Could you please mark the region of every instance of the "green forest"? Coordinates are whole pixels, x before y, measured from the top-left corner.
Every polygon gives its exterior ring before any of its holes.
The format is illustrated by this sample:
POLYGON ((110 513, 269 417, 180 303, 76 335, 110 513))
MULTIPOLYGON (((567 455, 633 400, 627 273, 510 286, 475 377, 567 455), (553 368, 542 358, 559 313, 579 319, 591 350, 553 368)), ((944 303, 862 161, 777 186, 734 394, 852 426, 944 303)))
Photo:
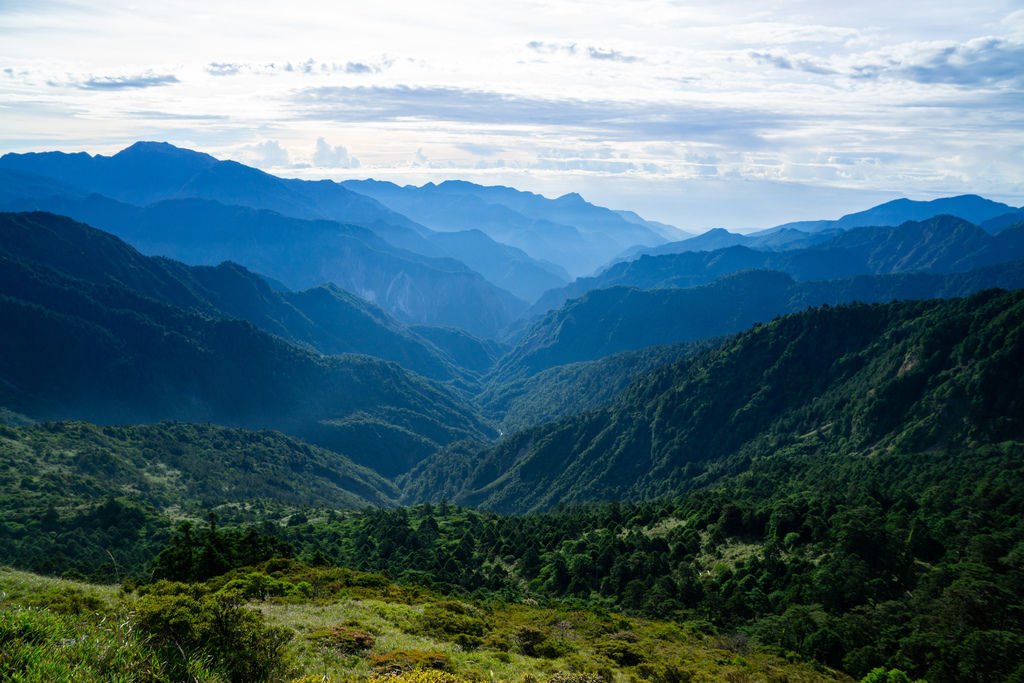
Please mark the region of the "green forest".
MULTIPOLYGON (((721 681, 864 681, 871 683, 1024 681, 1024 290, 985 289, 961 298, 789 305, 800 311, 776 317, 774 303, 733 329, 714 302, 676 310, 692 338, 670 325, 647 331, 616 306, 646 318, 667 301, 691 300, 693 290, 600 290, 536 321, 515 347, 443 327, 405 325, 338 289, 283 292, 241 266, 195 267, 141 255, 108 234, 47 214, 0 215, 0 311, 13 332, 0 342, 0 681, 332 681, 582 683, 721 681)), ((783 283, 772 298, 828 289, 833 299, 854 281, 818 287, 762 271, 735 276, 707 290, 735 294, 748 283, 783 283)), ((946 284, 956 294, 974 292, 974 278, 908 276, 870 286, 946 284)))

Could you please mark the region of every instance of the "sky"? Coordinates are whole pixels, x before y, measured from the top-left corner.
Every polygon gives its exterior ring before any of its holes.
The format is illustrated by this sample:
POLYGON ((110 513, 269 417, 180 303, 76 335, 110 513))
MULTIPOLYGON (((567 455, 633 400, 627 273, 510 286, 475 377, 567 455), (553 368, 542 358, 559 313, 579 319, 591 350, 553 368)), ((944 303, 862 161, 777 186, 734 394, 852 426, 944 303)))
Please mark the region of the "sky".
POLYGON ((0 0, 0 152, 56 150, 111 154, 138 140, 163 140, 291 177, 340 179, 372 177, 415 184, 452 178, 520 187, 550 196, 576 191, 595 203, 633 211, 687 229, 764 227, 790 220, 831 218, 900 196, 923 199, 973 192, 1018 206, 1024 199, 1024 1, 832 2, 801 0, 614 0, 351 2, 280 2, 0 0))

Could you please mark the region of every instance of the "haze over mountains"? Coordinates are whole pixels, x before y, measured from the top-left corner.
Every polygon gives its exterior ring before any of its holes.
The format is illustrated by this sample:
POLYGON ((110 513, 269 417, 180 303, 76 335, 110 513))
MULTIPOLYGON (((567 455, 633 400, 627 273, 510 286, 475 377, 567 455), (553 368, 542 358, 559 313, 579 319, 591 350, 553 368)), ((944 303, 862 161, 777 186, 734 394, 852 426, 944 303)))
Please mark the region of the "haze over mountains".
POLYGON ((1017 289, 1024 286, 1024 227, 1015 208, 969 195, 928 202, 896 201, 833 221, 790 224, 744 237, 716 230, 682 241, 670 241, 676 229, 587 203, 576 194, 557 198, 457 181, 414 187, 368 180, 340 183, 280 179, 255 169, 162 143, 138 143, 111 157, 55 153, 8 155, 0 158, 0 208, 52 212, 4 215, 0 227, 5 312, 20 332, 6 335, 0 407, 37 419, 82 419, 94 421, 210 420, 234 426, 275 428, 331 448, 388 476, 400 475, 457 441, 491 439, 498 429, 520 429, 602 406, 644 374, 780 315, 822 305, 961 297, 989 288, 1017 289), (567 283, 568 274, 585 272, 637 245, 676 252, 641 256, 567 283), (81 342, 68 348, 53 340, 69 336, 81 342))
POLYGON ((574 276, 586 275, 604 264, 626 247, 658 244, 684 234, 669 226, 645 221, 634 214, 630 216, 590 204, 574 193, 550 200, 535 194, 504 187, 485 187, 462 181, 447 181, 437 185, 429 183, 421 187, 407 186, 401 187, 392 183, 367 180, 344 182, 346 187, 375 198, 385 205, 434 229, 444 231, 476 229, 484 232, 496 240, 521 248, 535 258, 553 261, 574 276))
POLYGON ((402 471, 449 441, 494 433, 456 393, 392 363, 361 355, 325 355, 308 349, 315 342, 336 347, 340 325, 346 343, 379 355, 400 357, 410 366, 444 374, 450 364, 438 349, 386 320, 381 313, 329 288, 286 297, 278 296, 261 281, 238 268, 189 268, 174 262, 143 256, 112 236, 52 214, 3 214, 0 223, 0 295, 7 331, 0 339, 0 405, 39 419, 83 419, 105 423, 146 422, 169 419, 280 429, 328 446, 389 472, 402 471), (302 347, 284 340, 298 334, 302 347), (259 330, 253 322, 285 337, 259 330))
POLYGON ((775 251, 805 248, 828 242, 841 232, 860 227, 898 226, 909 221, 923 221, 939 215, 951 215, 975 224, 993 234, 1024 220, 1024 209, 1019 209, 974 195, 964 195, 927 201, 917 201, 906 199, 893 200, 867 210, 846 215, 836 220, 803 221, 784 224, 776 227, 748 233, 731 232, 722 228, 715 228, 697 236, 648 248, 633 248, 617 260, 631 260, 643 255, 660 255, 696 251, 712 251, 733 246, 745 246, 756 249, 775 251))
MULTIPOLYGON (((265 561, 297 544, 302 572, 333 562, 382 572, 439 591, 517 599, 572 599, 573 620, 588 605, 714 623, 717 629, 747 628, 762 642, 811 659, 837 681, 890 661, 939 681, 963 681, 964 662, 985 661, 990 681, 1021 666, 1016 645, 978 656, 974 641, 1016 643, 1023 530, 1019 486, 1024 449, 1024 211, 969 195, 930 202, 896 201, 833 221, 791 224, 747 236, 716 229, 681 241, 674 229, 567 195, 556 198, 456 181, 416 188, 369 180, 341 183, 288 180, 167 144, 140 143, 110 158, 50 153, 0 157, 0 542, 20 568, 101 577, 183 562, 183 581, 265 561), (997 596, 967 625, 959 615, 980 596, 997 596), (252 526, 219 536, 218 520, 252 526), (246 552, 213 553, 231 537, 246 552), (204 517, 206 528, 177 526, 204 517)), ((675 669, 646 669, 628 634, 612 637, 601 615, 597 659, 661 681, 685 680, 675 669)), ((468 608, 458 607, 458 633, 442 632, 468 658, 491 652, 536 659, 540 651, 486 640, 468 608)), ((232 587, 284 565, 272 560, 225 583, 232 587)), ((418 606, 424 624, 435 608, 418 606)))
POLYGON ((526 307, 516 295, 532 298, 567 279, 557 267, 537 263, 515 248, 496 243, 477 231, 438 234, 395 213, 373 200, 330 181, 314 182, 281 179, 234 162, 221 162, 203 154, 156 143, 139 143, 111 157, 53 153, 4 156, 0 161, 5 187, 0 192, 3 208, 18 210, 52 210, 76 217, 123 236, 148 253, 180 257, 190 263, 212 265, 229 258, 298 289, 331 281, 370 299, 409 322, 456 325, 483 334, 493 334, 526 307), (501 284, 495 285, 451 255, 457 255, 501 284), (476 315, 469 317, 451 303, 460 299, 476 315), (262 235, 251 234, 256 222, 266 226, 262 235))
POLYGON ((632 286, 644 288, 693 287, 742 270, 765 269, 785 272, 800 280, 828 280, 858 276, 917 272, 944 273, 966 272, 975 269, 1024 259, 1024 221, 1005 228, 993 235, 962 219, 941 215, 919 222, 909 221, 898 226, 861 227, 828 235, 828 239, 808 246, 796 245, 784 250, 765 250, 741 245, 641 257, 636 260, 616 263, 594 277, 579 278, 562 289, 549 291, 532 307, 531 314, 540 315, 591 290, 614 286, 632 286))

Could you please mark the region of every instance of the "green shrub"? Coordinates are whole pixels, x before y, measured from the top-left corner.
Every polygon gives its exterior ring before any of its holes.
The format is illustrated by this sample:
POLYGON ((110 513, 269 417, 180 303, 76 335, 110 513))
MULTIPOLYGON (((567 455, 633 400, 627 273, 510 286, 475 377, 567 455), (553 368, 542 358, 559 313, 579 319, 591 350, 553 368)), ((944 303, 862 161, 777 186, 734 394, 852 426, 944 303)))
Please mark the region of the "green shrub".
POLYGON ((162 584, 155 591, 142 596, 137 605, 139 624, 152 646, 167 663, 172 679, 186 679, 190 663, 196 660, 206 661, 211 669, 222 674, 234 683, 265 681, 285 670, 284 648, 293 635, 287 629, 267 626, 261 614, 242 605, 241 595, 230 592, 207 593, 199 586, 184 586, 180 584, 162 584))
POLYGON ((571 645, 564 641, 555 641, 549 638, 546 633, 538 629, 530 627, 522 627, 517 632, 515 638, 518 649, 524 654, 531 657, 552 659, 560 657, 572 651, 571 645))
POLYGON ((688 683, 693 680, 694 675, 691 671, 684 669, 678 665, 670 663, 657 665, 648 663, 641 663, 637 668, 638 674, 643 678, 655 683, 688 683))
POLYGON ((105 606, 103 601, 76 588, 67 587, 57 590, 52 590, 40 595, 34 596, 25 601, 27 605, 33 607, 42 607, 59 614, 77 615, 87 613, 94 613, 102 610, 105 606))
POLYGON ((416 670, 429 669, 450 672, 452 667, 450 660, 446 654, 436 651, 404 650, 397 650, 389 653, 373 656, 371 662, 375 671, 382 674, 399 674, 412 672, 416 670))
POLYGON ((442 671, 434 669, 429 669, 425 670, 414 670, 410 672, 391 674, 375 677, 371 679, 371 683, 469 683, 469 679, 464 678, 442 671))
POLYGON ((422 615, 412 629, 414 633, 436 637, 453 642, 466 650, 478 649, 484 642, 484 636, 491 628, 479 615, 479 610, 468 605, 453 601, 440 601, 426 606, 422 615))
POLYGON ((644 661, 645 657, 635 642, 616 638, 605 638, 598 642, 595 647, 597 653, 606 657, 616 663, 623 666, 634 666, 644 661))
POLYGON ((342 626, 336 626, 329 629, 313 633, 309 637, 322 646, 335 650, 344 654, 357 654, 370 649, 376 644, 376 638, 371 634, 363 631, 342 626))
MULTIPOLYGON (((887 670, 883 667, 878 667, 869 672, 861 681, 861 683, 912 683, 910 678, 904 671, 897 669, 893 669, 887 670)), ((924 683, 919 681, 915 683, 924 683)))
POLYGON ((604 679, 599 675, 590 673, 568 672, 558 672, 548 679, 545 683, 604 683, 604 679))
POLYGON ((490 633, 482 641, 481 646, 485 649, 506 653, 512 648, 512 644, 508 637, 504 635, 494 633, 490 633))

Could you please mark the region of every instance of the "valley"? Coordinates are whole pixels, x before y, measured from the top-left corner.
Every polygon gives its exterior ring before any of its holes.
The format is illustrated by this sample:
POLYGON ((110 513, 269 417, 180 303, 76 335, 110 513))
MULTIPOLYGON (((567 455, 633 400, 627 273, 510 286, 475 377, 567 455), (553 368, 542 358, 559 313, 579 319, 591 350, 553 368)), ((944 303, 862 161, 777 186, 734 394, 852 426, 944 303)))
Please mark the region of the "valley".
POLYGON ((0 644, 0 675, 17 680, 381 680, 625 681, 1010 680, 1024 672, 1024 605, 1024 214, 1012 206, 974 196, 891 202, 833 220, 789 223, 748 235, 715 230, 697 236, 568 194, 558 197, 461 181, 415 186, 368 180, 338 182, 290 179, 165 143, 139 142, 112 156, 50 152, 0 156, 0 510, 0 644))

